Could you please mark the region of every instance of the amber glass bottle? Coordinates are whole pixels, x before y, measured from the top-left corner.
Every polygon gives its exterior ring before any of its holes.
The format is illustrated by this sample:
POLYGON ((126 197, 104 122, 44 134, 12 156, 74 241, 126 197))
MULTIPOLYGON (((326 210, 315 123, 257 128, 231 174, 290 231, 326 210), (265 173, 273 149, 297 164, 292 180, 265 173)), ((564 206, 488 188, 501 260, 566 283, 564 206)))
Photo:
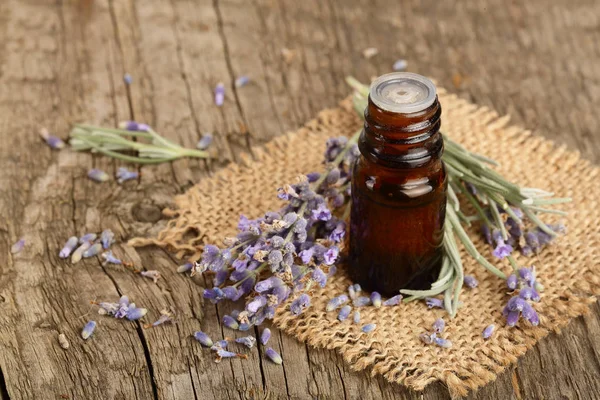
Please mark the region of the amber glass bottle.
POLYGON ((401 288, 426 289, 434 281, 441 266, 443 230, 445 215, 447 180, 441 157, 443 152, 443 140, 440 132, 441 110, 433 83, 425 77, 410 73, 392 73, 380 77, 371 85, 363 132, 359 140, 360 157, 355 166, 352 182, 352 201, 350 239, 350 269, 353 279, 369 290, 375 290, 385 295, 396 295, 401 288))

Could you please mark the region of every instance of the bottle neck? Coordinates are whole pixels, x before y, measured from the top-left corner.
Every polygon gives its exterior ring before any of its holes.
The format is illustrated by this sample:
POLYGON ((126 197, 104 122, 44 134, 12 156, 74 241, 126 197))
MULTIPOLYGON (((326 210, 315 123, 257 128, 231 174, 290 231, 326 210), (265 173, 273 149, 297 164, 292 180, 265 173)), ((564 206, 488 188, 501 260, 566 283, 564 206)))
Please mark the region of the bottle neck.
POLYGON ((423 167, 441 160, 443 149, 443 138, 439 131, 441 124, 441 107, 437 98, 431 106, 419 112, 403 114, 387 111, 374 104, 369 96, 368 106, 365 111, 365 117, 364 128, 359 140, 359 148, 363 156, 370 161, 391 168, 410 169, 423 167))

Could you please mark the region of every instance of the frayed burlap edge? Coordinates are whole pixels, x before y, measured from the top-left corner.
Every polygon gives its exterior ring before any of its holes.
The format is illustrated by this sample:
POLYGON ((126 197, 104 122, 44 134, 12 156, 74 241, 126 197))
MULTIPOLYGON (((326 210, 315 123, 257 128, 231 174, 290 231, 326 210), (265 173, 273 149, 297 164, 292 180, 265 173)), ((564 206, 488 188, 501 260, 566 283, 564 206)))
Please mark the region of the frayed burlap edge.
MULTIPOLYGON (((464 304, 454 320, 448 321, 444 336, 454 343, 450 350, 419 343, 418 334, 429 330, 435 318, 446 317, 443 310, 429 310, 420 302, 391 307, 361 309, 361 325, 337 321, 336 314, 324 312, 326 302, 335 295, 345 291, 350 282, 342 268, 324 290, 317 290, 312 295, 312 306, 299 317, 293 317, 286 308, 277 314, 275 322, 282 330, 312 345, 338 350, 354 370, 370 368, 373 374, 381 374, 389 380, 420 390, 433 381, 442 380, 454 395, 463 395, 495 379, 497 375, 551 331, 558 331, 573 318, 584 314, 600 292, 600 282, 598 246, 600 239, 600 187, 597 183, 600 169, 581 159, 579 155, 521 128, 507 125, 509 120, 484 107, 478 107, 440 89, 439 95, 443 110, 443 132, 472 150, 491 157, 500 162, 499 172, 524 186, 538 187, 553 191, 559 196, 571 196, 574 202, 560 207, 570 215, 567 220, 568 232, 555 244, 531 259, 519 257, 518 261, 524 265, 535 265, 540 279, 545 286, 541 302, 535 306, 541 317, 540 327, 532 327, 521 322, 517 328, 506 328, 500 311, 508 298, 504 282, 486 272, 465 254, 465 270, 481 282, 475 290, 464 289, 461 298, 464 304), (481 338, 481 331, 492 322, 499 328, 488 342, 481 338), (359 329, 367 323, 377 323, 377 329, 368 335, 359 329)), ((255 158, 244 157, 243 162, 227 166, 210 179, 206 179, 175 199, 176 208, 164 211, 172 219, 156 239, 136 238, 129 243, 136 246, 153 244, 175 251, 179 257, 199 258, 203 243, 219 243, 223 237, 234 234, 237 219, 241 213, 257 218, 268 210, 279 209, 280 203, 274 195, 275 189, 300 174, 320 169, 325 139, 332 136, 350 135, 361 125, 346 99, 338 108, 323 111, 305 126, 254 150, 255 158)), ((491 258, 490 251, 475 232, 472 237, 481 252, 491 258)), ((508 265, 496 263, 508 272, 508 265)), ((557 218, 545 218, 553 223, 557 218)))

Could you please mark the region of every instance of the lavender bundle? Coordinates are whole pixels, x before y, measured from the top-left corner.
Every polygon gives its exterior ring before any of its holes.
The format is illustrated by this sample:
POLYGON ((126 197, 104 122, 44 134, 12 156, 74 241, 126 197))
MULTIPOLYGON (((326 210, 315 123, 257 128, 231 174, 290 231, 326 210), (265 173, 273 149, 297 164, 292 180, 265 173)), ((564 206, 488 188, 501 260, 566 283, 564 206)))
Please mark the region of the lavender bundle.
MULTIPOLYGON (((511 298, 504 311, 509 326, 514 326, 520 315, 534 325, 540 323, 537 314, 527 301, 540 301, 537 291, 542 289, 541 283, 536 280, 534 268, 519 268, 511 253, 517 248, 526 256, 536 253, 545 245, 549 244, 557 234, 565 228, 561 225, 547 225, 538 216, 545 213, 567 215, 562 211, 546 208, 546 206, 569 202, 571 198, 553 198, 553 194, 539 189, 523 188, 507 180, 490 167, 499 165, 494 161, 481 155, 470 152, 444 135, 445 150, 443 157, 449 179, 447 209, 444 240, 445 257, 438 277, 429 290, 400 290, 402 294, 408 295, 404 302, 427 298, 428 304, 443 306, 451 316, 455 316, 459 305, 459 296, 464 283, 473 288, 477 284, 473 277, 464 276, 462 260, 458 249, 457 238, 472 257, 487 270, 502 279, 507 280, 507 287, 513 291, 519 288, 519 294, 511 298), (478 222, 484 238, 493 248, 493 256, 498 259, 508 259, 515 272, 508 277, 479 253, 462 225, 469 226, 478 222), (468 216, 463 213, 458 194, 475 210, 476 215, 468 216), (443 294, 443 300, 431 298, 443 294)), ((362 117, 367 104, 369 88, 350 76, 346 82, 355 89, 353 99, 355 110, 362 117)))
POLYGON ((244 296, 248 298, 244 309, 223 317, 224 325, 234 329, 245 330, 275 316, 275 309, 291 297, 290 311, 297 316, 310 306, 310 293, 315 284, 323 288, 335 271, 335 264, 339 257, 346 230, 345 220, 349 214, 349 203, 351 167, 359 154, 356 144, 358 133, 351 138, 341 137, 328 140, 325 155, 325 172, 299 176, 294 184, 284 186, 278 189, 278 197, 286 203, 278 212, 267 212, 264 217, 252 220, 241 215, 238 225, 239 232, 236 236, 224 239, 224 248, 206 244, 201 261, 180 267, 179 272, 190 271, 192 275, 209 271, 214 274, 213 288, 204 289, 204 297, 214 303, 224 300, 237 300, 244 296))

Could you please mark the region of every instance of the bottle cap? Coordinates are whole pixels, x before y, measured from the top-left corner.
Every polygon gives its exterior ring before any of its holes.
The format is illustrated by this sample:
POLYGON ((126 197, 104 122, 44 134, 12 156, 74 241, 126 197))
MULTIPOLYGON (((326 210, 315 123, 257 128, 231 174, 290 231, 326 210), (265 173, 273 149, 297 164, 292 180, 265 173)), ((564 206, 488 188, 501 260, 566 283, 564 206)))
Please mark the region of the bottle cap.
POLYGON ((431 106, 434 102, 436 98, 436 88, 432 81, 425 77, 414 73, 402 72, 396 72, 383 75, 376 79, 372 84, 370 88, 370 97, 372 102, 380 108, 386 111, 405 114, 419 112, 431 106))

